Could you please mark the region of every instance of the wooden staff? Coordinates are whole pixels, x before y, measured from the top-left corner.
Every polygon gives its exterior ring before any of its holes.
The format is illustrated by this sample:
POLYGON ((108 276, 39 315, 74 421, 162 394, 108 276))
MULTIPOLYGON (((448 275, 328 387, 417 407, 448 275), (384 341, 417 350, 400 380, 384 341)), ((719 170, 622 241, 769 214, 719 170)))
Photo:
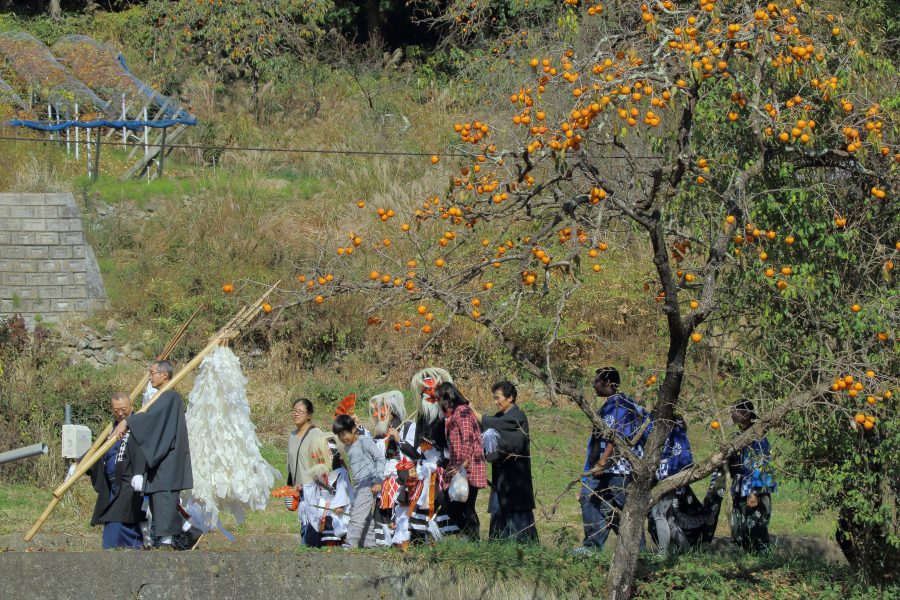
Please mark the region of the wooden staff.
MULTIPOLYGON (((155 361, 167 360, 184 335, 188 327, 195 318, 206 305, 202 303, 183 324, 168 343, 160 354, 156 357, 155 361)), ((110 421, 98 435, 89 450, 82 456, 81 460, 88 459, 93 456, 112 431, 112 424, 110 421)), ((131 401, 134 402, 145 388, 149 379, 149 374, 145 372, 142 378, 130 394, 131 401)))
MULTIPOLYGON (((244 308, 211 338, 207 346, 202 350, 176 375, 158 390, 156 394, 139 409, 137 413, 146 412, 160 395, 172 388, 189 374, 222 342, 232 339, 260 312, 262 304, 280 283, 280 280, 272 286, 253 304, 244 308)), ((45 510, 36 522, 23 538, 26 542, 31 540, 41 528, 64 495, 99 459, 105 453, 118 441, 114 438, 105 441, 91 457, 81 461, 74 474, 53 491, 53 497, 45 510)))
POLYGON ((412 413, 408 415, 406 419, 405 419, 400 423, 400 427, 401 427, 406 423, 413 420, 413 418, 417 415, 418 411, 418 409, 417 409, 412 412, 412 413))
MULTIPOLYGON (((156 357, 154 362, 168 360, 171 354, 184 335, 187 329, 200 312, 205 308, 205 304, 201 304, 188 319, 182 325, 160 354, 156 357)), ((149 374, 145 372, 140 382, 135 387, 131 393, 130 397, 133 403, 141 395, 149 380, 149 374)))

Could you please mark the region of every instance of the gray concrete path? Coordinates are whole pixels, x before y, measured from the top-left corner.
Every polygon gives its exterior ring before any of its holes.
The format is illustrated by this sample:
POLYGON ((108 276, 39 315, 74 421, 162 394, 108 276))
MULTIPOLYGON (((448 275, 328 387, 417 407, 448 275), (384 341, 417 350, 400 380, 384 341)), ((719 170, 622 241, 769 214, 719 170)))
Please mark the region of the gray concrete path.
MULTIPOLYGON (((28 544, 18 535, 0 536, 0 600, 115 599, 164 600, 172 599, 275 600, 298 598, 305 600, 382 600, 420 598, 460 600, 474 598, 485 600, 555 600, 559 598, 581 599, 578 591, 547 590, 526 581, 490 581, 480 577, 462 577, 448 564, 439 569, 418 569, 414 563, 404 563, 400 555, 383 551, 298 551, 296 535, 239 536, 233 544, 217 533, 205 537, 198 550, 187 552, 163 551, 100 551, 99 535, 61 535, 39 534, 28 544)), ((837 547, 820 538, 780 538, 777 548, 786 555, 812 557, 833 562, 843 562, 837 547)), ((731 548, 726 539, 717 538, 711 550, 731 548)))

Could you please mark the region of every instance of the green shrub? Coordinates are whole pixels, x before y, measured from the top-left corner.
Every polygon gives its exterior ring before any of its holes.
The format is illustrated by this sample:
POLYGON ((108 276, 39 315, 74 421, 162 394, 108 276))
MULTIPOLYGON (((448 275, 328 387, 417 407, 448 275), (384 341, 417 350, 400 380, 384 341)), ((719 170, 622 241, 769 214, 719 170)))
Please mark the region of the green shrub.
MULTIPOLYGON (((85 366, 69 366, 67 357, 61 351, 50 331, 37 326, 32 334, 26 330, 20 317, 0 318, 0 452, 40 442, 49 444, 51 458, 56 459, 60 456, 60 437, 66 403, 71 404, 73 409, 73 422, 90 426, 95 431, 101 428, 109 418, 108 399, 115 390, 113 383, 115 369, 96 370, 85 366)), ((0 479, 9 482, 28 482, 44 485, 55 484, 61 481, 64 469, 63 460, 42 460, 37 468, 26 460, 4 466, 0 473, 0 479)))
POLYGON ((147 52, 164 56, 164 62, 175 64, 183 61, 187 66, 206 65, 218 72, 222 81, 245 79, 252 81, 256 88, 261 81, 267 81, 283 67, 274 68, 285 55, 302 53, 317 41, 321 33, 320 26, 333 4, 328 0, 253 0, 212 4, 193 2, 170 2, 166 0, 151 0, 145 8, 145 19, 153 28, 152 47, 146 48, 147 52))

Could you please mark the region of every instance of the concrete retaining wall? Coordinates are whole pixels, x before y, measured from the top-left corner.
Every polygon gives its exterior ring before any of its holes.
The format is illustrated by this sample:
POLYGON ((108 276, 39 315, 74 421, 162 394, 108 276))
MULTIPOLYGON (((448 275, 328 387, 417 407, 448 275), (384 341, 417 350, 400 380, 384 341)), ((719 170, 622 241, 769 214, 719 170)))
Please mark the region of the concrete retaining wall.
POLYGON ((84 235, 80 212, 71 193, 0 193, 0 315, 22 314, 29 326, 33 326, 38 318, 47 322, 56 322, 69 315, 84 316, 108 303, 96 259, 84 235))

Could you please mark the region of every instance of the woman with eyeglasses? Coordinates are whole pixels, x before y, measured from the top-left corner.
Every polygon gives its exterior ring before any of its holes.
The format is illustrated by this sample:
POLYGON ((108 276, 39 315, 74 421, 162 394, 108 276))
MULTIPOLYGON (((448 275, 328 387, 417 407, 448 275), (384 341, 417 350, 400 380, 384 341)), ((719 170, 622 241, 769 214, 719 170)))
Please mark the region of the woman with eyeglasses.
MULTIPOLYGON (((303 485, 313 483, 309 459, 312 442, 319 437, 322 431, 312 425, 313 405, 308 398, 298 398, 293 401, 290 413, 293 423, 296 428, 289 436, 288 443, 288 476, 287 485, 296 487, 298 492, 302 492, 303 485)), ((303 545, 314 547, 322 547, 320 532, 315 528, 304 524, 301 528, 301 541, 303 545)))

